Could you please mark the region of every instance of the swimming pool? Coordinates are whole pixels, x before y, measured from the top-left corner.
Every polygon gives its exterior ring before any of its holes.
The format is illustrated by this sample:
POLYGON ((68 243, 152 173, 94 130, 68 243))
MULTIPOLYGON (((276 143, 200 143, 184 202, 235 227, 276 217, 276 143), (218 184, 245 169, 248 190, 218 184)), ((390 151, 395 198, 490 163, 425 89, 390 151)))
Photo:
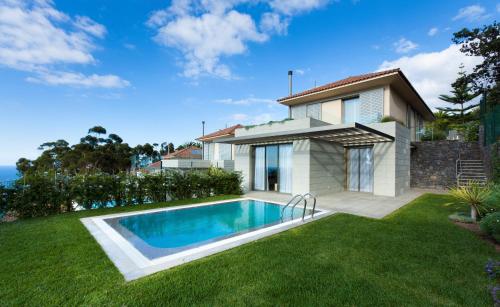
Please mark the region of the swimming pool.
MULTIPOLYGON (((192 260, 230 248, 299 225, 302 221, 303 208, 297 207, 293 210, 288 206, 281 215, 284 205, 255 199, 239 199, 228 201, 187 206, 165 208, 81 219, 99 243, 127 280, 133 279, 192 260)), ((314 219, 319 218, 327 212, 316 209, 314 219)), ((306 209, 306 221, 311 219, 312 210, 306 209)))

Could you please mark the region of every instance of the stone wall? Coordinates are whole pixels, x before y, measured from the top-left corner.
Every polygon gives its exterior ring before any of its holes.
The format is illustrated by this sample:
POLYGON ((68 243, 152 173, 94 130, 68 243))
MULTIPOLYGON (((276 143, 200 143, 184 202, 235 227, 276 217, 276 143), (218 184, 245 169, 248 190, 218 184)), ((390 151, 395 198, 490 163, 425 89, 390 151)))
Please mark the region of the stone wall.
POLYGON ((427 141, 414 143, 411 150, 410 183, 411 187, 424 188, 446 188, 456 184, 456 162, 459 157, 464 160, 477 160, 481 159, 479 144, 476 142, 466 142, 442 140, 444 141, 427 141))
MULTIPOLYGON (((492 162, 492 157, 494 153, 493 151, 495 147, 494 144, 489 144, 491 145, 480 146, 481 154, 484 163, 485 171, 486 175, 488 179, 491 179, 493 175, 492 173, 493 167, 492 162)), ((481 125, 479 129, 479 144, 482 144, 481 145, 485 144, 484 137, 484 127, 481 125)), ((497 142, 497 144, 496 148, 498 152, 499 157, 500 155, 500 142, 497 142)))

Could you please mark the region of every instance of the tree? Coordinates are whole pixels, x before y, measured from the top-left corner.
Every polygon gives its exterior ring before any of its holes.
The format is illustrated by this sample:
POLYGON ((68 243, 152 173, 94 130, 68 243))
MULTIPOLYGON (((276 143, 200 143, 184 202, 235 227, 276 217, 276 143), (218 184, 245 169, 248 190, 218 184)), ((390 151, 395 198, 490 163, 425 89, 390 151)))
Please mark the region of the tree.
POLYGON ((23 175, 29 172, 33 167, 33 163, 31 160, 24 158, 20 158, 16 163, 16 168, 20 174, 21 173, 23 175))
POLYGON ((482 57, 483 61, 475 67, 473 73, 469 74, 471 79, 475 93, 481 93, 486 90, 488 104, 500 104, 500 91, 499 87, 500 77, 500 25, 495 21, 493 24, 485 26, 482 28, 477 28, 470 30, 465 28, 458 32, 454 33, 453 43, 461 45, 461 51, 468 56, 478 56, 482 57))
POLYGON ((470 81, 470 77, 465 74, 463 63, 460 67, 459 75, 456 81, 452 85, 452 95, 440 95, 438 98, 453 105, 455 107, 438 107, 437 109, 446 113, 450 113, 458 118, 460 122, 465 123, 465 114, 470 110, 478 106, 480 103, 474 103, 464 107, 468 103, 480 94, 480 92, 474 92, 470 81))
POLYGON ((160 150, 159 152, 161 156, 162 156, 166 155, 175 151, 175 149, 173 143, 163 142, 160 146, 160 150))
POLYGON ((89 135, 93 133, 97 135, 95 136, 102 135, 103 135, 107 133, 106 129, 104 127, 100 126, 94 126, 88 130, 88 133, 89 135))
POLYGON ((192 141, 190 141, 178 146, 176 149, 177 150, 179 150, 187 148, 193 146, 201 148, 201 143, 192 141))

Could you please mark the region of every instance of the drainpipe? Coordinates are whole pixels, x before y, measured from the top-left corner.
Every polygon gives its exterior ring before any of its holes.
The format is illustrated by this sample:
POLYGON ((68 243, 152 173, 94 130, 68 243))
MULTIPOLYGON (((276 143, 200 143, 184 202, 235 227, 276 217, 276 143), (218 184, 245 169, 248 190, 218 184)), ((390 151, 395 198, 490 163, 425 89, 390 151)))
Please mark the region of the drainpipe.
MULTIPOLYGON (((293 76, 293 71, 291 70, 288 71, 289 88, 289 96, 292 96, 293 91, 292 90, 293 80, 292 82, 293 76)), ((289 106, 288 109, 288 118, 291 118, 291 106, 289 106)))
MULTIPOLYGON (((202 137, 204 137, 205 125, 205 121, 202 121, 202 137)), ((204 143, 206 142, 202 141, 202 160, 204 160, 204 143)))

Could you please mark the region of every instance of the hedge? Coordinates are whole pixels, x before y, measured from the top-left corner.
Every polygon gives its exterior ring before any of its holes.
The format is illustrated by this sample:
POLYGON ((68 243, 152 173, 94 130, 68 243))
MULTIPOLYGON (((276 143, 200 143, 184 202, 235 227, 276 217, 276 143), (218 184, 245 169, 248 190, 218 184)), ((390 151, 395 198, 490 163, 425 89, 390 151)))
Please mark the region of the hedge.
POLYGON ((102 173, 68 176, 45 172, 27 175, 17 181, 11 189, 0 186, 0 212, 12 212, 23 218, 43 216, 82 209, 88 209, 129 205, 157 202, 162 202, 172 199, 186 199, 218 195, 241 194, 241 174, 234 172, 229 172, 219 169, 210 169, 206 171, 177 171, 171 170, 164 173, 137 176, 123 173, 116 175, 102 173))

